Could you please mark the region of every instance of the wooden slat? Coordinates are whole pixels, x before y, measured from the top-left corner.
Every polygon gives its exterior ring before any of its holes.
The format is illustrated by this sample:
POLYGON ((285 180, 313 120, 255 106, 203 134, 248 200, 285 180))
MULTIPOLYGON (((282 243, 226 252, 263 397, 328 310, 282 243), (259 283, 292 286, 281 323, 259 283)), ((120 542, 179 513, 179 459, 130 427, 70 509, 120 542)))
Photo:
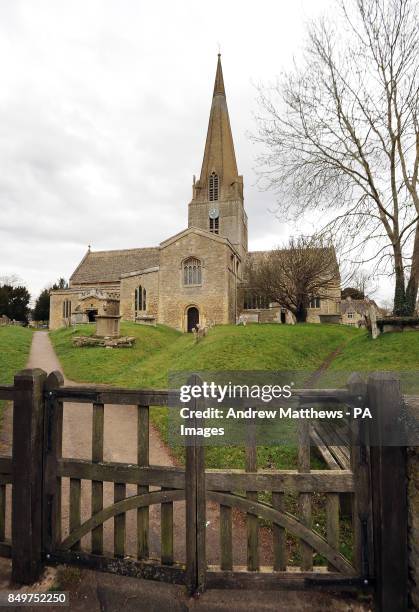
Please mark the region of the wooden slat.
MULTIPOLYGON (((298 469, 300 473, 310 473, 310 425, 309 421, 301 420, 298 425, 298 436, 299 440, 298 455, 298 469)), ((307 527, 311 529, 311 493, 299 493, 299 514, 301 522, 307 527)), ((313 548, 304 541, 300 541, 301 570, 306 571, 311 571, 313 567, 313 548)), ((300 408, 304 408, 304 405, 300 403, 300 408)))
POLYGON ((224 505, 220 505, 220 557, 221 555, 220 566, 221 570, 233 570, 232 530, 232 509, 229 507, 224 505))
POLYGON ((61 549, 71 548, 74 544, 93 529, 107 520, 111 518, 137 508, 169 501, 182 501, 185 497, 185 490, 172 490, 170 491, 156 491, 141 495, 129 496, 124 499, 105 508, 94 516, 87 520, 76 530, 65 539, 61 544, 61 549))
POLYGON ((10 542, 0 542, 0 557, 10 558, 12 555, 12 547, 10 542))
POLYGON ((45 386, 45 408, 46 412, 44 424, 44 472, 43 495, 47 503, 44 503, 43 520, 44 527, 43 546, 45 552, 49 553, 54 550, 61 541, 62 529, 62 502, 61 479, 58 473, 58 461, 62 456, 63 416, 63 404, 55 398, 54 391, 64 383, 63 375, 57 371, 49 373, 45 386))
POLYGON ((0 457, 0 473, 4 476, 11 476, 12 474, 12 457, 3 455, 1 456, 0 457))
MULTIPOLYGON (((326 502, 327 522, 327 540, 330 546, 338 551, 339 549, 339 495, 334 493, 328 493, 326 502)), ((336 568, 329 562, 328 567, 329 571, 334 571, 336 568)))
MULTIPOLYGON (((120 405, 140 405, 167 406, 171 397, 172 403, 180 393, 175 390, 141 390, 112 387, 98 386, 80 387, 76 386, 60 388, 57 392, 56 397, 66 402, 89 403, 87 404, 98 403, 120 405)), ((348 397, 347 389, 294 389, 293 397, 300 398, 307 403, 318 402, 329 402, 346 401, 348 397)), ((244 406, 247 404, 240 398, 229 398, 231 405, 244 406)), ((271 408, 284 407, 279 399, 277 404, 274 399, 270 404, 271 408)), ((252 398, 251 405, 265 405, 262 401, 252 398)), ((11 392, 7 387, 3 387, 6 393, 11 392)))
MULTIPOLYGON (((149 464, 149 407, 145 405, 138 405, 137 426, 137 458, 138 466, 146 468, 149 464)), ((137 555, 138 559, 147 559, 149 556, 149 507, 145 507, 137 509, 137 555)), ((136 491, 139 495, 149 493, 149 486, 146 484, 139 484, 136 491)), ((140 476, 137 482, 143 482, 140 476)))
POLYGON ((332 454, 327 446, 324 442, 315 428, 311 426, 310 431, 310 436, 312 440, 316 446, 319 453, 327 465, 329 469, 335 470, 340 469, 340 467, 334 456, 332 454))
MULTIPOLYGON (((204 592, 206 584, 206 569, 207 565, 206 558, 206 496, 205 473, 205 446, 198 445, 196 451, 196 473, 197 505, 196 509, 197 517, 197 526, 196 543, 198 552, 197 575, 197 592, 200 593, 204 592)), ((196 427, 204 427, 204 421, 196 419, 196 427)))
MULTIPOLYGON (((309 473, 299 473, 295 470, 261 470, 256 473, 247 473, 243 470, 228 470, 206 469, 206 490, 218 490, 222 491, 239 490, 267 491, 274 490, 281 492, 315 492, 324 493, 329 492, 350 493, 355 490, 353 475, 351 470, 338 470, 334 471, 320 470, 313 470, 309 473)), ((60 476, 79 478, 89 480, 100 480, 108 482, 124 482, 128 484, 135 484, 139 482, 152 486, 162 486, 166 488, 185 488, 184 470, 178 467, 160 466, 138 467, 131 464, 109 462, 105 463, 93 464, 88 460, 63 459, 58 462, 58 472, 60 476)))
MULTIPOLYGON (((70 478, 70 507, 69 520, 70 534, 81 526, 81 479, 70 478)), ((72 547, 72 550, 80 550, 80 541, 76 541, 72 547)))
MULTIPOLYGON (((174 560, 173 519, 173 502, 161 503, 161 560, 162 564, 169 565, 173 564, 174 560)), ((162 490, 166 490, 163 487, 162 490)))
POLYGON ((81 387, 74 386, 70 387, 63 387, 56 391, 56 397, 64 402, 72 402, 92 404, 132 405, 152 406, 168 406, 168 401, 169 391, 165 390, 139 390, 113 387, 113 388, 98 386, 81 387))
MULTIPOLYGON (((60 387, 55 396, 62 401, 92 404, 105 404, 151 406, 167 406, 169 401, 169 394, 173 400, 180 393, 176 390, 158 389, 129 389, 117 387, 108 388, 101 385, 85 387, 60 387)), ((346 401, 348 397, 347 389, 294 389, 292 397, 302 398, 306 403, 317 402, 329 402, 346 401)), ((10 393, 11 397, 5 397, 0 399, 13 399, 12 393, 13 387, 2 386, 0 390, 4 390, 5 395, 10 393)), ((243 406, 243 400, 239 398, 230 398, 231 405, 243 406)), ((252 404, 258 405, 258 400, 252 399, 252 404)), ((272 408, 276 407, 275 401, 271 404, 272 408)), ((260 405, 266 405, 260 401, 260 405)))
MULTIPOLYGON (((286 554, 286 533, 284 528, 276 524, 273 524, 273 546, 274 562, 273 569, 276 571, 285 571, 287 559, 286 554)), ((284 493, 272 492, 272 507, 284 513, 285 509, 285 498, 284 493)))
POLYGON ((0 542, 4 542, 5 538, 5 534, 6 512, 6 485, 1 483, 0 488, 0 542))
POLYGON ((15 396, 14 386, 12 385, 0 385, 0 400, 2 400, 13 401, 15 396))
POLYGON ((207 499, 216 503, 236 507, 243 512, 252 513, 261 518, 271 522, 277 523, 284 528, 291 534, 297 537, 308 544, 313 549, 322 555, 343 573, 354 575, 355 571, 354 569, 345 557, 331 548, 324 538, 310 528, 306 526, 294 516, 286 512, 282 513, 277 511, 273 507, 261 502, 253 502, 241 496, 212 491, 207 492, 207 499))
MULTIPOLYGON (((48 565, 54 564, 55 565, 63 564, 74 565, 98 571, 109 572, 113 574, 126 576, 134 578, 152 580, 174 584, 185 584, 185 569, 183 565, 177 564, 170 566, 163 566, 154 560, 144 561, 139 562, 132 559, 117 559, 100 555, 101 556, 83 552, 74 552, 66 550, 60 551, 53 552, 48 558, 48 565)), ((124 611, 124 606, 122 601, 118 609, 124 611)), ((140 603, 139 609, 145 609, 140 603)))
MULTIPOLYGON (((125 512, 115 515, 114 520, 114 556, 123 558, 125 554, 125 546, 126 524, 126 516, 125 512)), ((124 500, 126 496, 126 485, 122 483, 114 483, 114 502, 118 502, 124 500)))
MULTIPOLYGON (((260 563, 259 562, 259 518, 253 514, 247 514, 247 566, 249 571, 258 571, 260 563)), ((257 472, 257 459, 256 432, 255 423, 252 421, 247 424, 246 462, 246 472, 257 472)), ((251 490, 246 490, 246 496, 248 500, 258 502, 258 495, 257 491, 251 490)))
POLYGON ((186 459, 185 488, 186 512, 185 511, 186 531, 186 584, 190 595, 195 592, 197 581, 197 565, 198 561, 197 556, 196 538, 197 526, 196 504, 197 500, 196 479, 196 447, 191 439, 185 449, 186 459))
MULTIPOLYGON (((215 571, 210 567, 207 572, 207 587, 214 589, 230 589, 271 590, 288 589, 293 591, 300 590, 325 590, 336 591, 340 589, 369 593, 373 589, 370 584, 365 584, 361 579, 339 573, 317 572, 320 568, 316 567, 316 572, 296 572, 294 567, 287 568, 287 572, 269 572, 269 568, 261 568, 261 572, 246 572, 245 570, 229 572, 215 571)), ((274 608, 279 610, 284 608, 274 608)))
MULTIPOLYGON (((104 435, 104 404, 93 404, 92 423, 92 462, 103 462, 104 435)), ((103 482, 99 480, 92 480, 92 495, 91 504, 92 516, 103 509, 103 482)), ((93 554, 103 554, 103 523, 92 531, 92 541, 91 545, 93 554)))
MULTIPOLYGON (((190 436, 185 439, 186 451, 185 493, 186 505, 186 559, 187 563, 186 580, 187 587, 190 594, 204 592, 206 580, 206 496, 205 473, 205 450, 204 446, 198 446, 196 437, 190 436)), ((197 419, 195 415, 189 424, 193 427, 201 427, 205 424, 202 419, 197 419)), ((188 380, 188 384, 195 385, 201 382, 199 376, 193 375, 188 380)), ((194 398, 189 407, 194 410, 201 405, 194 398)))
MULTIPOLYGON (((364 576, 372 576, 374 569, 373 533, 371 500, 370 465, 370 449, 364 444, 365 432, 360 428, 366 428, 363 419, 353 419, 352 426, 351 465, 354 477, 355 491, 352 501, 352 519, 354 543, 353 548, 353 554, 354 564, 360 574, 364 576)), ((363 408, 367 400, 367 386, 358 374, 353 373, 348 380, 348 391, 351 397, 351 406, 363 408)))

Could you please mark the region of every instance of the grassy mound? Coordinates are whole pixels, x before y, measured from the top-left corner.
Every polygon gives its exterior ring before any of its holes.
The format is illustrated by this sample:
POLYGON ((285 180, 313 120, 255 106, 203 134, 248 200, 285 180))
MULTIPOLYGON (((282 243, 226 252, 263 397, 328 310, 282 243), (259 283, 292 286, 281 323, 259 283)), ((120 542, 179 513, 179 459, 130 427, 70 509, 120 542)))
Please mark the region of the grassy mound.
POLYGON ((132 349, 76 348, 72 346, 72 338, 76 335, 94 334, 94 326, 88 325, 54 331, 50 334, 53 344, 67 376, 71 379, 82 382, 105 383, 121 386, 151 388, 166 388, 168 371, 209 370, 316 370, 328 356, 339 347, 363 335, 359 330, 344 326, 307 324, 295 326, 283 326, 271 324, 241 326, 227 325, 213 328, 205 339, 196 345, 192 334, 183 334, 165 326, 150 327, 127 323, 121 323, 121 334, 136 337, 136 346, 132 349))

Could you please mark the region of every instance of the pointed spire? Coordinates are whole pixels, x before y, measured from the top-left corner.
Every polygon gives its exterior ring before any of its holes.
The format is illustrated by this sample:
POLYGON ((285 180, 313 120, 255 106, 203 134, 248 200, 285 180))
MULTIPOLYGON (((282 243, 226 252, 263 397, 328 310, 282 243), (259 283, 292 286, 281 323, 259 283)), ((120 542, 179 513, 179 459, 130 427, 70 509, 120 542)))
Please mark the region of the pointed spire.
POLYGON ((218 57, 215 81, 204 155, 201 171, 200 182, 202 186, 207 184, 209 175, 214 172, 219 176, 221 183, 221 193, 223 184, 226 186, 237 180, 238 174, 233 141, 226 99, 220 52, 218 57))
POLYGON ((222 54, 218 53, 218 58, 216 74, 214 88, 213 97, 219 94, 225 96, 225 92, 223 76, 221 61, 221 55, 222 54))

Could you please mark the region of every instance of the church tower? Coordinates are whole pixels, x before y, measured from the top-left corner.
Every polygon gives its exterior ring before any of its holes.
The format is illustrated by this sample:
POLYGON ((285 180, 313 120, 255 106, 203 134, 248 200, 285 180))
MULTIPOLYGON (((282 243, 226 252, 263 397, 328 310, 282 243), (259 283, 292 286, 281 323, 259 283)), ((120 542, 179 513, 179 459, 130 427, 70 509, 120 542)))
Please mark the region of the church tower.
POLYGON ((243 196, 243 177, 238 174, 224 85, 220 54, 219 53, 207 135, 203 160, 199 180, 194 181, 192 200, 189 205, 188 226, 203 229, 229 239, 238 252, 243 263, 247 250, 247 217, 244 209, 243 196))

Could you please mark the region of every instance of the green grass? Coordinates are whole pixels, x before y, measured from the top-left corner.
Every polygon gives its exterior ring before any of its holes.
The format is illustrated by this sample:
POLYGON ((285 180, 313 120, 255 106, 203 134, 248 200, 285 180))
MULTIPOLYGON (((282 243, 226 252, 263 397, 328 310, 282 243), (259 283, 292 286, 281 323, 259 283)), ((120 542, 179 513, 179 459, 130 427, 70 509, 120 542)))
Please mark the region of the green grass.
MULTIPOLYGON (((15 373, 25 367, 28 358, 32 337, 32 330, 18 326, 0 326, 0 384, 11 384, 15 373)), ((4 406, 4 402, 0 401, 0 422, 4 406)))
POLYGON ((344 385, 349 374, 354 371, 358 372, 366 379, 369 373, 376 371, 396 372, 400 378, 403 393, 415 395, 419 393, 419 378, 417 374, 419 369, 419 333, 412 331, 398 332, 382 334, 373 341, 367 331, 363 331, 344 346, 343 352, 332 361, 329 369, 319 382, 318 386, 330 387, 344 385))
POLYGON ((71 341, 75 335, 92 335, 95 327, 87 325, 57 330, 50 333, 53 344, 68 377, 79 382, 95 382, 130 387, 167 388, 169 371, 272 370, 316 370, 328 355, 341 345, 359 336, 362 332, 345 326, 308 324, 295 326, 282 326, 274 324, 239 326, 227 325, 213 328, 204 340, 196 345, 191 334, 183 334, 165 326, 150 327, 127 323, 121 323, 121 334, 136 336, 136 344, 133 349, 73 348, 71 341))
POLYGON ((362 331, 347 344, 342 354, 336 357, 332 364, 331 369, 370 371, 376 370, 395 371, 419 370, 419 333, 412 331, 388 333, 382 334, 373 341, 367 331, 362 331))
MULTIPOLYGON (((165 326, 150 327, 127 323, 121 323, 121 334, 136 336, 136 343, 133 349, 76 348, 72 346, 72 338, 77 335, 90 335, 94 333, 94 326, 89 325, 57 330, 49 334, 68 378, 79 382, 106 383, 118 386, 144 388, 167 388, 169 371, 276 370, 316 370, 328 356, 334 350, 363 333, 345 326, 308 324, 295 326, 281 326, 274 324, 239 326, 230 325, 214 327, 205 339, 196 344, 192 335, 183 334, 165 326)), ((219 467, 244 468, 245 452, 243 447, 207 446, 206 463, 208 467, 219 467)), ((260 466, 269 466, 290 469, 295 466, 296 452, 292 446, 276 447, 258 447, 258 462, 260 466)), ((153 422, 160 432, 164 441, 168 441, 167 410, 154 408, 151 413, 153 422)), ((174 449, 174 453, 179 460, 183 461, 183 449, 174 449)), ((319 467, 314 458, 313 467, 319 467)))
POLYGON ((32 339, 32 330, 28 328, 24 328, 19 326, 2 326, 0 329, 0 384, 9 384, 13 382, 14 374, 19 370, 25 367, 28 357, 32 339))
MULTIPOLYGON (((318 386, 325 386, 328 379, 343 385, 351 371, 396 370, 419 370, 419 334, 409 332, 400 334, 384 334, 373 342, 366 331, 346 326, 308 324, 293 326, 282 326, 274 324, 239 326, 221 326, 213 328, 205 339, 196 345, 193 337, 163 326, 151 327, 122 322, 121 333, 135 336, 137 345, 132 349, 76 348, 72 347, 72 338, 76 335, 94 333, 94 326, 82 326, 75 329, 60 329, 49 334, 68 378, 81 382, 106 383, 118 386, 144 388, 167 388, 169 371, 284 370, 316 371, 330 354, 340 347, 341 352, 333 361, 327 371, 318 382, 318 386)), ((243 446, 206 446, 206 467, 211 468, 245 468, 245 450, 243 446)), ((291 446, 258 446, 258 466, 294 470, 298 462, 296 448, 291 446)), ((313 520, 317 530, 325 535, 325 510, 322 496, 313 496, 313 520)), ((167 409, 153 408, 150 414, 164 441, 168 441, 167 409)), ((347 519, 342 519, 341 551, 350 559, 352 548, 352 532, 347 519)), ((297 499, 295 495, 287 495, 287 510, 296 512, 297 499)), ((291 562, 298 563, 298 549, 291 537, 291 562)), ((183 462, 183 447, 171 449, 178 461, 183 462)), ((320 468, 325 466, 312 454, 312 468, 320 468)), ((268 501, 269 494, 261 494, 261 499, 268 501)), ((317 563, 324 561, 319 557, 317 563)))

